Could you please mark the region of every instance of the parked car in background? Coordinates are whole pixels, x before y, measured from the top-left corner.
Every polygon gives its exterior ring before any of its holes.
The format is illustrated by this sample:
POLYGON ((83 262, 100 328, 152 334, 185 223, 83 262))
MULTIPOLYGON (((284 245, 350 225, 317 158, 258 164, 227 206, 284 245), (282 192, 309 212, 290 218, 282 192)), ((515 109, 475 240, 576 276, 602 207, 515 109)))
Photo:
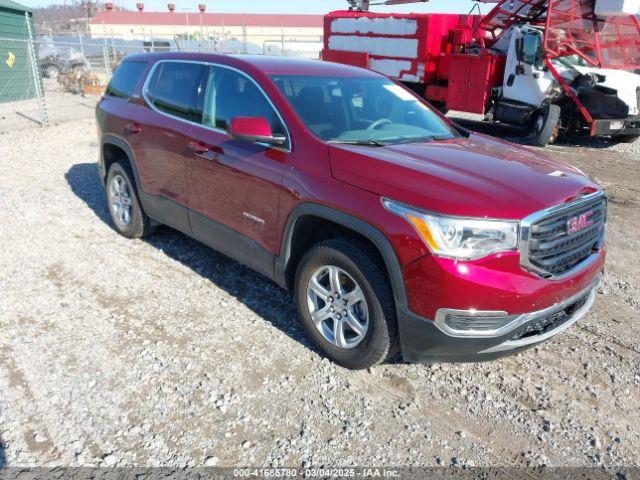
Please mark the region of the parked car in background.
POLYGON ((407 361, 447 361, 491 359, 535 345, 568 328, 590 308, 605 260, 606 195, 598 184, 575 168, 528 149, 468 131, 451 123, 412 91, 375 72, 339 64, 258 56, 225 56, 189 53, 129 55, 119 66, 96 110, 101 150, 99 165, 111 217, 117 231, 128 238, 148 237, 159 223, 168 225, 240 261, 293 292, 305 331, 321 353, 347 368, 366 368, 384 361, 399 350, 407 361))

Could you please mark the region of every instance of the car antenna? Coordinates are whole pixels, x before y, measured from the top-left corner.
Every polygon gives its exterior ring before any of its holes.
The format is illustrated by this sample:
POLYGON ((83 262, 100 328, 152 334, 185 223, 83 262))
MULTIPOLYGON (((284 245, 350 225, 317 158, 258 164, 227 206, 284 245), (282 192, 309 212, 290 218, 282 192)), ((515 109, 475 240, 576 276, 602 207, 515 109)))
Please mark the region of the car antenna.
POLYGON ((182 52, 181 51, 178 41, 177 43, 177 39, 174 35, 174 41, 176 45, 178 52, 182 52))

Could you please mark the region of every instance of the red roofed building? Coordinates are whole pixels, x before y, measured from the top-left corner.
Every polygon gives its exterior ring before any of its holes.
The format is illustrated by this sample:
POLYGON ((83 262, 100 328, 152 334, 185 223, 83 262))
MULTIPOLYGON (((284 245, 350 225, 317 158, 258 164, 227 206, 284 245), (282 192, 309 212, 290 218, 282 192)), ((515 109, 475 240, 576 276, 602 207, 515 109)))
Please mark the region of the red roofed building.
POLYGON ((321 43, 323 33, 323 15, 250 14, 182 12, 178 11, 169 12, 117 11, 110 9, 99 13, 92 19, 89 26, 92 37, 112 37, 130 39, 170 38, 192 36, 208 39, 215 37, 223 41, 232 39, 256 45, 261 48, 266 44, 280 42, 321 43))
POLYGON ((258 14, 236 13, 212 13, 158 12, 106 11, 98 13, 91 21, 91 25, 120 25, 169 26, 174 25, 178 26, 199 25, 201 15, 204 26, 219 27, 243 26, 261 28, 283 27, 289 29, 323 29, 323 15, 283 14, 258 14))

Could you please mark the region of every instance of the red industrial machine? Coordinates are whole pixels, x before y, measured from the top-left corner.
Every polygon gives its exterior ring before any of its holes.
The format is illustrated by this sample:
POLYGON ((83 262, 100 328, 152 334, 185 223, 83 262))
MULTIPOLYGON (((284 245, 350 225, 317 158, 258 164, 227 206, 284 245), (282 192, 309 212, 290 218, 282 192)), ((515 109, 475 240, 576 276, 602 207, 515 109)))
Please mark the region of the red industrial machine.
POLYGON ((640 67, 640 22, 637 16, 640 0, 500 0, 487 15, 374 13, 367 11, 369 4, 351 1, 351 10, 332 12, 325 16, 323 59, 372 69, 400 81, 444 111, 450 109, 483 114, 489 119, 523 127, 534 135, 534 144, 543 145, 553 142, 559 135, 583 131, 593 135, 612 135, 625 142, 640 137, 640 77, 632 72, 640 67))

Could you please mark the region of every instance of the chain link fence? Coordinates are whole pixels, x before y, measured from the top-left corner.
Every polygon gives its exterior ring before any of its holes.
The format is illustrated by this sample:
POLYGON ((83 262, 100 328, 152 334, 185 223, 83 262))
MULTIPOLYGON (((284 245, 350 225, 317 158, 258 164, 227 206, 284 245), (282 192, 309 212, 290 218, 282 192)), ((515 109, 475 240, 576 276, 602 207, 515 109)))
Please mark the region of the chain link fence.
POLYGON ((32 40, 0 38, 0 58, 2 65, 0 72, 0 121, 10 118, 15 114, 23 121, 31 122, 41 125, 48 124, 48 118, 40 72, 35 46, 32 40))
POLYGON ((40 36, 36 40, 0 38, 0 125, 0 133, 16 129, 55 124, 92 117, 97 100, 103 92, 118 64, 128 55, 149 52, 174 51, 189 51, 225 54, 236 54, 241 53, 313 59, 319 59, 323 40, 317 36, 265 36, 251 35, 244 32, 239 36, 212 33, 204 35, 178 35, 168 38, 149 36, 103 36, 97 38, 81 35, 60 35, 40 36))

